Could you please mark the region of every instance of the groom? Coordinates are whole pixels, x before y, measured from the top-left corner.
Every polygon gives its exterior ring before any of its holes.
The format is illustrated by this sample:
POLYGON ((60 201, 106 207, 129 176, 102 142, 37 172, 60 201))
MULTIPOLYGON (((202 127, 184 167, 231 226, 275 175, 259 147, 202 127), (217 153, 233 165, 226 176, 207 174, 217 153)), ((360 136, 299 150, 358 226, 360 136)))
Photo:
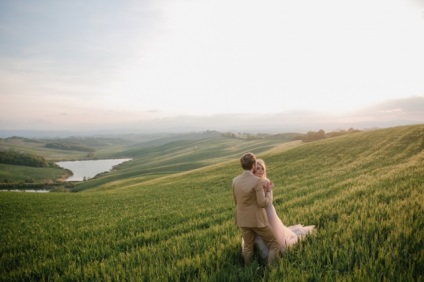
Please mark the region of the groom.
POLYGON ((236 206, 235 215, 235 224, 240 227, 244 243, 244 247, 242 252, 245 266, 249 265, 251 258, 253 254, 255 233, 261 237, 269 249, 268 260, 268 264, 272 264, 275 259, 279 254, 280 246, 273 233, 268 221, 267 215, 264 208, 269 204, 272 204, 273 197, 272 193, 272 189, 265 193, 260 179, 252 173, 256 166, 256 158, 254 154, 250 153, 246 153, 240 158, 240 162, 243 169, 243 173, 233 179, 232 186, 233 194, 236 206))

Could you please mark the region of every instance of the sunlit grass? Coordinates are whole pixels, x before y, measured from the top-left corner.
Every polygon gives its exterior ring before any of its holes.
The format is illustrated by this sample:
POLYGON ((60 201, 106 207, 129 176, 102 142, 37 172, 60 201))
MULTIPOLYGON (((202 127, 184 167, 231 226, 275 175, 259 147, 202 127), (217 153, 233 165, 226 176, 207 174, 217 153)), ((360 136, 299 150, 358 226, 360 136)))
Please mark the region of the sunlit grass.
POLYGON ((0 192, 1 231, 0 281, 30 280, 81 280, 182 281, 422 281, 424 277, 424 222, 422 217, 424 209, 424 126, 420 125, 358 133, 302 145, 287 150, 258 153, 267 161, 269 177, 276 183, 274 205, 284 224, 314 224, 317 228, 316 234, 307 238, 282 257, 273 268, 264 268, 258 257, 248 269, 241 266, 240 231, 233 224, 233 199, 230 190, 232 178, 241 172, 237 158, 213 166, 150 179, 141 175, 103 183, 96 188, 77 193, 32 194, 0 192))

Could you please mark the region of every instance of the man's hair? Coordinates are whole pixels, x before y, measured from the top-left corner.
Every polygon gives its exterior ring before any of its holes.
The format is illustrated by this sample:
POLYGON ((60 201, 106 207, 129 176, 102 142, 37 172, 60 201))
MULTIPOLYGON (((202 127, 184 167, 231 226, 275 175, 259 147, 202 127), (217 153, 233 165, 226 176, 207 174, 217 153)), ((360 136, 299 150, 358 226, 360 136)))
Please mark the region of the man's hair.
POLYGON ((245 153, 240 159, 240 161, 241 165, 244 170, 251 170, 253 166, 256 162, 256 158, 254 154, 252 153, 245 153))

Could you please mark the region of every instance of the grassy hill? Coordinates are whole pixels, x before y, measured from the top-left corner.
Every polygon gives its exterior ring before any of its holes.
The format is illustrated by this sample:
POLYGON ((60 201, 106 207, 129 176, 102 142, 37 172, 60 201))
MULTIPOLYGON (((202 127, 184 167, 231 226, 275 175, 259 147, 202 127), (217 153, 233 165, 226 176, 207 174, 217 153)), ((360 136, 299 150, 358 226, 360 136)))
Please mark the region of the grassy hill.
MULTIPOLYGON (((273 135, 248 139, 242 138, 229 138, 217 132, 204 132, 206 133, 181 135, 131 145, 129 149, 123 151, 112 157, 120 157, 124 156, 134 158, 131 162, 120 165, 118 170, 101 175, 87 182, 79 183, 72 191, 79 191, 92 188, 97 189, 112 189, 143 182, 152 179, 181 172, 184 172, 214 164, 218 164, 230 160, 237 159, 244 151, 254 151, 260 153, 281 145, 286 144, 293 139, 294 134, 273 135)), ((298 141, 293 143, 300 144, 298 141)))
MULTIPOLYGON (((276 184, 274 194, 276 210, 285 224, 315 224, 318 231, 285 254, 274 268, 262 268, 257 257, 249 268, 241 268, 240 231, 233 224, 234 205, 230 188, 232 178, 242 172, 238 162, 239 152, 233 150, 229 161, 218 142, 214 150, 202 150, 201 141, 194 141, 201 153, 187 156, 180 150, 169 159, 159 158, 155 167, 165 166, 168 173, 160 176, 159 170, 147 174, 135 172, 149 169, 149 162, 145 160, 132 164, 138 168, 124 167, 111 179, 101 177, 97 184, 79 193, 53 193, 41 194, 0 192, 0 211, 2 215, 0 238, 0 281, 30 280, 58 280, 205 281, 387 281, 422 281, 424 277, 424 193, 424 124, 356 133, 305 144, 283 144, 279 147, 266 145, 254 152, 267 161, 268 175, 276 184), (223 161, 201 167, 197 165, 188 171, 179 170, 175 164, 202 163, 203 156, 209 154, 223 161)), ((177 143, 157 147, 158 151, 176 152, 177 143)), ((139 151, 144 157, 150 152, 154 161, 154 151, 139 151)), ((247 144, 241 151, 253 149, 247 144)))
MULTIPOLYGON (((261 152, 290 141, 299 134, 291 133, 273 135, 227 134, 214 131, 208 131, 201 133, 144 135, 125 135, 113 138, 99 137, 72 137, 61 139, 31 139, 16 137, 0 139, 0 151, 15 152, 36 156, 40 156, 49 161, 118 158, 133 158, 132 162, 121 166, 112 173, 106 173, 84 183, 80 183, 74 191, 78 191, 93 187, 97 187, 103 183, 108 183, 117 179, 121 180, 125 178, 135 180, 135 177, 148 177, 149 179, 168 174, 185 171, 234 158, 246 150, 253 150, 261 152)), ((38 169, 14 165, 5 164, 0 162, 0 187, 20 187, 24 189, 27 185, 45 187, 45 183, 55 183, 55 186, 60 186, 59 180, 68 174, 68 171, 61 169, 38 169)))

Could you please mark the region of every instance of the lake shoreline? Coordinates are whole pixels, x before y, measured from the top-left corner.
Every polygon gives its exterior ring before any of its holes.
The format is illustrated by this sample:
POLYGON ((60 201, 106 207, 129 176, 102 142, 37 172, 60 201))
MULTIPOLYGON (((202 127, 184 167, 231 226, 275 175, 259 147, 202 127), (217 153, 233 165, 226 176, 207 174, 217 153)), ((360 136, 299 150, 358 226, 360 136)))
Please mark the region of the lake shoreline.
POLYGON ((28 190, 30 192, 35 191, 33 192, 46 191, 50 192, 53 191, 70 191, 73 187, 72 183, 60 182, 58 183, 52 183, 48 184, 44 183, 0 183, 0 191, 23 192, 28 190))
POLYGON ((67 172, 63 174, 58 178, 47 183, 0 183, 0 191, 7 192, 72 192, 72 190, 75 186, 75 184, 97 177, 98 175, 111 172, 115 167, 133 159, 131 158, 126 158, 122 159, 106 159, 84 160, 66 161, 54 162, 67 172), (59 163, 81 164, 79 165, 88 163, 95 164, 96 168, 99 166, 99 162, 105 162, 107 165, 100 166, 99 170, 94 172, 88 176, 81 176, 81 173, 85 173, 85 171, 78 171, 76 176, 72 169, 61 166, 59 163))
POLYGON ((132 158, 125 158, 121 159, 103 159, 83 160, 67 161, 63 161, 55 162, 58 166, 69 171, 72 175, 65 179, 64 178, 64 182, 79 182, 88 180, 94 178, 99 174, 111 172, 115 167, 124 163, 132 160, 132 158))

